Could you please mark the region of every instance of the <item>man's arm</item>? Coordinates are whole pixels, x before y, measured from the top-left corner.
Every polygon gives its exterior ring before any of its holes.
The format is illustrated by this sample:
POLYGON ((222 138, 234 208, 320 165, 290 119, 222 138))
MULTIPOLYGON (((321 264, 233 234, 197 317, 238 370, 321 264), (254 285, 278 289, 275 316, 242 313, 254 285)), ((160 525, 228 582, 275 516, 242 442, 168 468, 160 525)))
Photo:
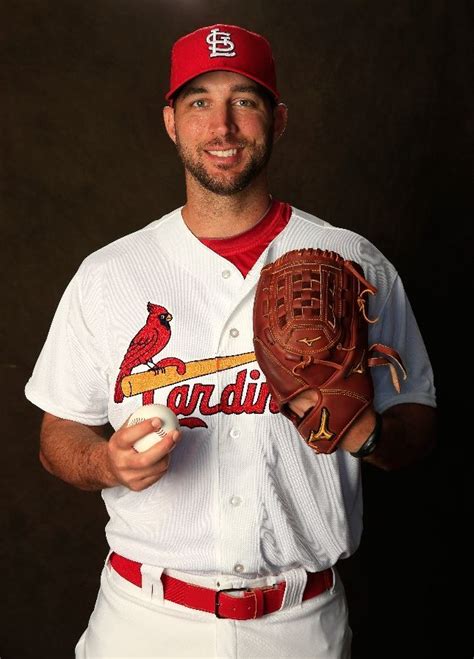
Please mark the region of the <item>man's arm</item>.
MULTIPOLYGON (((380 438, 374 451, 362 460, 385 470, 393 470, 408 466, 424 457, 433 450, 436 440, 436 409, 426 405, 411 403, 402 403, 387 409, 382 415, 382 425, 380 438)), ((362 416, 359 422, 350 429, 341 441, 340 448, 347 451, 356 452, 365 442, 375 427, 375 412, 370 408, 362 416)))
POLYGON ((143 453, 136 452, 133 445, 139 438, 160 427, 161 423, 159 419, 150 419, 130 427, 123 426, 107 440, 104 426, 87 426, 73 421, 62 419, 46 412, 41 426, 40 453, 40 461, 48 472, 81 489, 92 491, 119 485, 123 485, 134 491, 140 491, 156 482, 165 474, 169 464, 170 454, 180 438, 180 431, 174 431, 163 438, 163 440, 143 453))
MULTIPOLYGON (((434 447, 436 439, 436 409, 426 405, 411 403, 403 403, 391 407, 382 414, 382 426, 380 438, 374 451, 362 460, 385 470, 392 470, 407 466, 422 458, 430 452, 434 447)), ((355 452, 363 445, 374 429, 376 420, 375 410, 371 407, 366 409, 359 419, 348 430, 339 444, 339 448, 351 452, 355 452)), ((307 390, 288 403, 292 410, 302 417, 317 401, 317 396, 313 390, 307 390)))

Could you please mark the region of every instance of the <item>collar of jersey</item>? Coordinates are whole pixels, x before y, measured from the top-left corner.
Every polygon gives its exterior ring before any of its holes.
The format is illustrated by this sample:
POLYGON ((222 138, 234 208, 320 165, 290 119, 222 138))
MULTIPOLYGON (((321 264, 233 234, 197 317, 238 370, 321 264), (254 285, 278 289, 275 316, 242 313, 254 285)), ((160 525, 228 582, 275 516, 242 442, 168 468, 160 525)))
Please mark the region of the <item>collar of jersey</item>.
POLYGON ((272 235, 275 236, 288 223, 292 210, 289 204, 277 200, 273 200, 268 210, 264 216, 257 224, 241 234, 227 238, 200 238, 199 240, 205 245, 222 256, 225 257, 253 248, 258 245, 268 243, 268 237, 272 235))

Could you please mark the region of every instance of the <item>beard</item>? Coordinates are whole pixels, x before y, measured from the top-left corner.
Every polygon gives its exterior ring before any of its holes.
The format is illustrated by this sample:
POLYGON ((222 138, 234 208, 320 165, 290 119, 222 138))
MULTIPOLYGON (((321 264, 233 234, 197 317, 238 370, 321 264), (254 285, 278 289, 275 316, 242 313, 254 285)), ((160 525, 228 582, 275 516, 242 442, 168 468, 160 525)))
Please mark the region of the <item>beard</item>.
MULTIPOLYGON (((245 168, 232 179, 211 174, 207 171, 203 162, 200 158, 200 154, 205 149, 199 146, 196 156, 180 142, 178 134, 176 137, 176 148, 185 168, 201 186, 213 193, 224 196, 230 196, 244 190, 265 168, 271 156, 273 144, 273 131, 271 127, 261 145, 253 146, 250 159, 245 168)), ((206 149, 216 149, 224 145, 217 140, 206 145, 206 149)), ((238 141, 232 145, 237 148, 250 147, 249 143, 245 141, 238 141)), ((224 163, 218 167, 224 172, 229 168, 224 163)), ((227 138, 225 142, 226 147, 232 146, 227 138)))

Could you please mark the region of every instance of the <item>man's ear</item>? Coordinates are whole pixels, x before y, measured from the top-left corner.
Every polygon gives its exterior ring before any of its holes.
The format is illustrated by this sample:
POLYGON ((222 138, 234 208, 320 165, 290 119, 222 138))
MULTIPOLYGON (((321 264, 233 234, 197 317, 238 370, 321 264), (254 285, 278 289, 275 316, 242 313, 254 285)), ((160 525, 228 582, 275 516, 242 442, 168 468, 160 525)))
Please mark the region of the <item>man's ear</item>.
POLYGON ((279 103, 274 109, 274 136, 273 140, 275 144, 281 136, 282 136, 286 129, 287 122, 288 116, 288 110, 287 106, 283 103, 279 103))
POLYGON ((174 109, 168 105, 163 108, 163 117, 166 130, 171 140, 176 144, 176 131, 175 124, 174 109))

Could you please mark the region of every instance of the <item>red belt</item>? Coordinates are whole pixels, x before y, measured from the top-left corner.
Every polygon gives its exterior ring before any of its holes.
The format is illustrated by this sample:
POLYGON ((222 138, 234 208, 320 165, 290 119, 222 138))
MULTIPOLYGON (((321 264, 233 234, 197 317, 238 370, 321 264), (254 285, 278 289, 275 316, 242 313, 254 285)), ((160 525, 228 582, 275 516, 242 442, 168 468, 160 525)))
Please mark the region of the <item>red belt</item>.
MULTIPOLYGON (((283 601, 286 583, 282 582, 273 586, 258 588, 238 588, 215 590, 184 582, 166 574, 161 574, 165 599, 186 607, 214 614, 219 618, 228 618, 238 620, 253 619, 279 610, 283 601), (228 593, 243 591, 243 595, 238 597, 233 596, 228 593)), ((109 559, 110 564, 119 575, 138 587, 142 586, 141 564, 121 556, 113 552, 109 559)), ((333 574, 331 569, 327 569, 321 572, 308 573, 306 585, 302 599, 306 600, 314 597, 331 588, 333 584, 333 574)))

